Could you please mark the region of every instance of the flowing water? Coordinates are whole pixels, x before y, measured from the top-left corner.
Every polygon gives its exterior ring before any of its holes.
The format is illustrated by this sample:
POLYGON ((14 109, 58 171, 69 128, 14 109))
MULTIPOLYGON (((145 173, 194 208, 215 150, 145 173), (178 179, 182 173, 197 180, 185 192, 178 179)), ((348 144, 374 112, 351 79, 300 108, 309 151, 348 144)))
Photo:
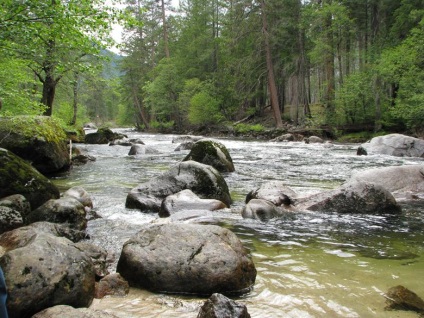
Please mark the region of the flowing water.
MULTIPOLYGON (((424 298, 424 196, 419 201, 402 203, 403 212, 400 216, 340 215, 335 213, 299 212, 265 223, 241 218, 240 213, 246 194, 268 180, 281 180, 302 196, 335 188, 341 184, 355 172, 366 168, 412 164, 424 164, 424 160, 417 158, 401 158, 386 156, 356 156, 357 144, 336 144, 332 147, 326 147, 321 144, 287 143, 222 139, 222 143, 227 147, 234 161, 236 172, 224 175, 234 201, 230 209, 218 212, 208 222, 226 227, 235 232, 251 253, 258 273, 255 285, 251 292, 236 300, 247 305, 250 316, 256 317, 418 317, 417 313, 405 311, 384 311, 385 299, 382 295, 391 287, 401 284, 424 298)), ((77 185, 85 188, 92 196, 96 212, 103 218, 89 221, 88 231, 92 242, 107 249, 115 258, 112 268, 116 265, 123 243, 139 229, 140 225, 155 220, 156 215, 125 209, 126 194, 136 185, 162 173, 185 156, 189 151, 176 152, 172 139, 176 136, 147 134, 120 130, 130 137, 140 137, 146 144, 160 151, 159 155, 128 156, 129 147, 100 145, 78 145, 81 149, 96 157, 97 161, 76 167, 65 176, 53 180, 62 191, 77 185)), ((105 310, 120 317, 197 317, 198 308, 205 299, 152 293, 132 288, 128 297, 108 297, 94 302, 91 308, 105 310)))

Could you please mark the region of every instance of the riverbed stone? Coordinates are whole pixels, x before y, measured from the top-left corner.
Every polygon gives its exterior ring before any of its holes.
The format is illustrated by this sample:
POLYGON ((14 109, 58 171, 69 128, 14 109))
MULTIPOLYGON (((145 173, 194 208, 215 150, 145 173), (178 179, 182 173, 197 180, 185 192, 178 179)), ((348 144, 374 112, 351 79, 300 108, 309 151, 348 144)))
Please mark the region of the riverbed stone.
POLYGON ((164 199, 161 205, 159 213, 159 217, 168 217, 173 214, 188 210, 202 210, 213 211, 221 209, 227 208, 226 204, 218 200, 214 199, 201 199, 189 189, 185 189, 175 194, 169 196, 164 199))
POLYGON ((295 141, 295 137, 294 135, 290 133, 285 133, 287 134, 284 134, 271 140, 271 142, 282 142, 295 141))
POLYGON ((405 193, 420 194, 424 194, 424 165, 406 165, 404 166, 395 166, 375 168, 359 171, 353 174, 350 180, 369 182, 383 186, 395 195, 395 197, 404 195, 405 193))
POLYGON ((274 181, 270 181, 263 183, 260 187, 256 189, 251 191, 247 194, 245 202, 248 203, 252 199, 262 199, 267 200, 271 202, 277 206, 283 206, 281 205, 288 206, 293 204, 297 197, 296 192, 292 189, 284 184, 284 182, 275 180, 274 181))
POLYGON ((389 310, 410 310, 415 311, 419 313, 424 314, 424 300, 416 294, 416 293, 401 285, 398 285, 390 288, 385 295, 387 307, 384 309, 389 310))
POLYGON ((107 251, 103 248, 85 241, 79 242, 74 245, 81 251, 91 258, 93 265, 96 277, 96 279, 100 279, 104 277, 109 274, 108 269, 108 255, 107 251))
POLYGON ((85 231, 81 231, 69 228, 68 226, 60 224, 48 222, 40 221, 42 222, 36 222, 26 226, 32 228, 36 231, 39 231, 50 234, 54 236, 67 238, 69 240, 75 243, 87 238, 85 231))
POLYGON ((235 171, 234 165, 231 157, 226 147, 221 143, 216 141, 204 139, 196 142, 193 146, 190 152, 182 161, 186 161, 193 160, 204 164, 213 166, 216 169, 221 172, 231 172, 235 171))
POLYGON ((312 143, 324 143, 324 140, 321 138, 317 136, 310 136, 305 138, 304 139, 305 143, 309 144, 312 143))
POLYGON ((0 147, 7 149, 23 159, 31 163, 31 165, 43 174, 51 174, 63 170, 69 169, 71 164, 67 147, 68 139, 65 132, 61 127, 53 118, 45 116, 15 116, 10 118, 4 117, 0 118, 0 147))
POLYGON ((189 142, 185 142, 181 143, 179 146, 176 147, 174 151, 191 150, 193 147, 195 143, 194 141, 187 141, 189 142))
POLYGON ((15 195, 8 196, 0 199, 0 206, 3 206, 8 207, 17 211, 24 217, 30 213, 31 211, 31 207, 28 201, 24 196, 19 194, 15 194, 15 195))
POLYGON ((74 243, 65 238, 52 235, 28 226, 4 233, 0 237, 0 246, 3 253, 0 259, 0 265, 3 270, 8 290, 7 305, 10 317, 30 317, 34 314, 46 308, 57 305, 68 305, 76 307, 88 307, 93 300, 95 283, 93 263, 90 258, 76 247, 74 243))
POLYGON ((48 308, 32 316, 32 318, 117 318, 119 317, 106 311, 98 310, 94 310, 87 308, 75 308, 71 306, 63 305, 58 305, 53 307, 48 308))
POLYGON ((227 229, 213 225, 179 224, 155 224, 145 225, 141 231, 124 244, 121 255, 118 262, 117 271, 129 282, 130 286, 145 288, 152 291, 159 292, 200 294, 225 293, 241 293, 249 291, 255 282, 256 270, 253 261, 236 235, 227 229))
POLYGON ((12 208, 11 208, 4 206, 0 206, 0 234, 21 227, 24 223, 23 218, 20 212, 12 208))
POLYGON ((12 195, 19 194, 23 195, 28 201, 32 209, 38 208, 40 206, 50 199, 59 198, 60 194, 58 188, 48 179, 28 163, 8 150, 0 148, 0 198, 12 195))
POLYGON ((68 225, 70 228, 78 230, 85 230, 87 226, 86 213, 83 205, 76 199, 72 197, 67 197, 63 198, 52 200, 54 199, 48 201, 41 206, 31 212, 26 218, 26 223, 29 224, 34 222, 43 221, 68 225))
POLYGON ((385 188, 379 185, 373 183, 358 181, 352 181, 346 183, 334 190, 317 194, 303 200, 299 200, 296 207, 300 210, 304 209, 313 211, 346 213, 359 214, 396 214, 402 211, 392 194, 385 188))
POLYGON ((111 129, 107 128, 101 128, 97 130, 97 132, 86 134, 85 139, 85 143, 88 144, 107 144, 116 140, 125 138, 127 137, 126 135, 113 132, 111 129))
POLYGON ((65 198, 71 197, 74 198, 80 202, 84 207, 92 209, 93 207, 93 202, 91 197, 87 191, 82 187, 78 186, 76 186, 69 189, 63 193, 62 197, 65 198))
POLYGON ((189 189, 201 198, 206 199, 215 199, 221 201, 228 206, 231 204, 231 198, 226 181, 219 172, 211 166, 192 161, 185 161, 172 166, 168 171, 146 182, 139 185, 135 188, 127 195, 126 204, 127 208, 139 209, 145 212, 159 212, 163 200, 168 196, 179 192, 185 189, 189 189))
POLYGON ((241 213, 243 218, 247 218, 256 219, 264 222, 269 220, 273 218, 279 217, 283 215, 283 210, 271 202, 267 200, 261 199, 251 199, 243 208, 241 213))
POLYGON ((136 144, 132 145, 128 154, 129 155, 142 155, 157 154, 161 153, 158 150, 152 147, 140 144, 136 144))
POLYGON ((172 143, 179 143, 192 142, 194 143, 204 138, 203 136, 185 135, 180 135, 182 136, 177 136, 172 139, 172 143))
POLYGON ((129 292, 129 285, 127 281, 118 273, 114 273, 106 276, 99 281, 96 285, 95 298, 101 299, 107 296, 117 296, 121 297, 126 296, 129 292))
POLYGON ((376 137, 372 138, 369 142, 363 144, 359 147, 362 147, 368 155, 377 154, 382 154, 400 157, 419 157, 424 158, 424 140, 413 137, 400 134, 388 134, 388 135, 376 137))
POLYGON ((245 305, 236 302, 219 293, 213 293, 209 299, 203 304, 198 313, 197 318, 249 318, 251 317, 245 305))

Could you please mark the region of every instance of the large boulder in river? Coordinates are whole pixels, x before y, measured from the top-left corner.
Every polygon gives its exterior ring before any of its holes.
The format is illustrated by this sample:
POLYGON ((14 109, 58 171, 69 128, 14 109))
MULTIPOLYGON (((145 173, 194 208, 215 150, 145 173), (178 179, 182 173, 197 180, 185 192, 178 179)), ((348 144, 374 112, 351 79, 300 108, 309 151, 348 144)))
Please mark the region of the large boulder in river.
POLYGON ((129 155, 140 155, 159 154, 160 152, 158 150, 149 146, 144 145, 140 144, 135 144, 133 145, 132 145, 128 154, 129 155))
POLYGON ((237 236, 227 229, 213 225, 177 224, 168 224, 156 225, 145 225, 143 229, 125 243, 116 270, 129 282, 130 286, 135 286, 158 292, 202 294, 223 293, 242 293, 250 290, 255 281, 256 275, 256 270, 253 262, 237 236))
POLYGON ((221 172, 231 172, 235 171, 233 162, 231 157, 227 149, 223 144, 216 141, 208 140, 204 139, 196 142, 191 149, 190 153, 182 160, 184 161, 193 160, 204 164, 213 166, 216 169, 221 172))
POLYGON ((371 183, 358 181, 351 181, 332 191, 317 194, 310 197, 305 200, 298 200, 297 209, 304 209, 323 212, 331 212, 359 214, 381 214, 400 213, 401 209, 392 194, 382 186, 371 183))
POLYGON ((274 218, 282 216, 284 212, 282 208, 277 206, 271 202, 267 200, 261 199, 251 199, 243 208, 241 213, 243 218, 247 218, 256 219, 264 222, 274 218))
POLYGON ((0 198, 16 194, 22 194, 28 201, 32 209, 35 209, 50 199, 59 198, 60 194, 58 188, 48 179, 30 165, 27 162, 5 149, 0 148, 0 198))
POLYGON ((424 165, 408 165, 406 166, 397 166, 374 168, 356 172, 351 178, 351 180, 361 181, 374 183, 385 187, 386 189, 395 194, 402 194, 409 192, 413 194, 418 193, 424 193, 424 165))
POLYGON ((40 231, 33 227, 23 227, 5 233, 0 236, 0 246, 3 254, 0 258, 0 265, 3 270, 8 290, 7 306, 10 317, 30 317, 34 314, 46 308, 57 305, 69 305, 75 307, 88 307, 92 301, 94 296, 95 279, 93 265, 91 259, 66 238, 56 236, 40 231))
POLYGON ((262 199, 267 200, 271 202, 277 206, 288 206, 292 204, 295 200, 297 196, 296 192, 289 187, 285 185, 282 181, 278 181, 274 180, 275 181, 270 181, 263 184, 258 188, 249 192, 246 197, 245 203, 248 203, 252 199, 262 199))
POLYGON ((161 205, 159 213, 159 217, 168 217, 173 214, 183 211, 192 210, 201 210, 212 211, 227 208, 227 205, 220 201, 215 199, 201 199, 189 189, 185 189, 175 194, 169 196, 164 199, 161 205))
POLYGON ((113 142, 114 140, 126 138, 127 136, 117 133, 113 132, 111 129, 107 128, 99 128, 97 132, 86 134, 85 139, 85 143, 90 144, 108 144, 109 142, 113 142))
POLYGON ((44 204, 31 212, 26 218, 26 223, 28 224, 40 221, 45 221, 53 223, 65 224, 69 226, 70 228, 78 230, 85 230, 87 225, 86 212, 83 205, 76 199, 72 197, 67 197, 59 199, 53 200, 53 199, 48 201, 44 204))
POLYGON ((210 166, 193 161, 185 161, 172 166, 168 171, 159 176, 139 185, 130 192, 127 196, 126 203, 126 207, 148 212, 159 212, 162 201, 168 196, 188 188, 201 198, 220 200, 228 206, 231 204, 231 198, 227 184, 222 176, 217 170, 210 166))
POLYGON ((388 135, 376 137, 372 138, 369 142, 365 143, 360 146, 361 150, 361 154, 364 154, 364 149, 366 154, 370 155, 373 154, 383 154, 401 157, 424 157, 424 140, 400 134, 388 134, 388 135))
POLYGON ((0 118, 0 147, 10 150, 16 155, 28 161, 39 171, 44 174, 49 174, 69 168, 71 163, 67 146, 68 139, 65 132, 57 122, 50 117, 40 116, 18 116, 9 118, 0 118))

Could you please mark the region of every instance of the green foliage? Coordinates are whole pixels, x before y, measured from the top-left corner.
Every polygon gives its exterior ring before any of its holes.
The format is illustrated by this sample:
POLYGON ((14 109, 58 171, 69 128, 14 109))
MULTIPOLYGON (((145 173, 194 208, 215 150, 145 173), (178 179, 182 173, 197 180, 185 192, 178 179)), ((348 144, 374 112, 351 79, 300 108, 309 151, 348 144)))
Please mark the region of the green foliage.
POLYGON ((190 100, 188 118, 191 124, 200 125, 217 124, 224 120, 224 117, 220 111, 220 107, 221 103, 219 97, 215 96, 213 92, 213 88, 210 83, 206 82, 207 83, 199 83, 199 91, 192 96, 190 100))
POLYGON ((252 133, 250 132, 259 133, 265 131, 265 128, 260 124, 256 124, 252 125, 248 124, 240 123, 234 126, 236 132, 241 134, 252 133))

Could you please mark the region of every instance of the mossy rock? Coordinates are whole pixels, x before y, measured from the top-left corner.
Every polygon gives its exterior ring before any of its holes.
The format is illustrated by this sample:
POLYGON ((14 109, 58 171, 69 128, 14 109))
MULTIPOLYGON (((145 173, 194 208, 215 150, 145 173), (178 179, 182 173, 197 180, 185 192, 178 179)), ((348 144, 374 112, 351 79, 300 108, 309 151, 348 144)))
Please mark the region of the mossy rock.
POLYGON ((8 117, 0 118, 0 147, 7 149, 11 151, 18 156, 30 162, 38 170, 44 174, 49 174, 68 169, 71 163, 67 148, 67 143, 68 139, 65 132, 58 122, 50 117, 40 116, 18 116, 14 117, 8 117))
POLYGON ((33 210, 49 200, 59 198, 60 194, 58 188, 48 179, 26 162, 8 150, 0 148, 0 198, 15 194, 22 194, 28 201, 33 210))
POLYGON ((104 128, 100 128, 97 132, 88 134, 85 137, 85 143, 90 144, 108 144, 108 143, 118 139, 122 139, 128 136, 122 134, 116 133, 115 133, 110 129, 105 127, 104 128))
POLYGON ((233 162, 231 157, 226 147, 222 144, 218 142, 210 140, 200 140, 195 143, 192 148, 189 154, 185 157, 183 161, 187 161, 191 160, 208 165, 212 166, 220 172, 231 172, 235 171, 233 162))

